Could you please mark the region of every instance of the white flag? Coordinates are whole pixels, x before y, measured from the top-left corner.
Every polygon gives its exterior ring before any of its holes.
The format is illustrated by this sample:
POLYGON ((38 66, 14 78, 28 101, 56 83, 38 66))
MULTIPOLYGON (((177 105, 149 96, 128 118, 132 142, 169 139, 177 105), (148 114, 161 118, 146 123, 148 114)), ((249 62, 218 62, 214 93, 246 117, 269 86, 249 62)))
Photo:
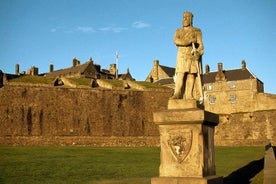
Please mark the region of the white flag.
POLYGON ((118 59, 119 55, 118 56, 118 51, 116 51, 116 55, 115 53, 116 59, 118 59))

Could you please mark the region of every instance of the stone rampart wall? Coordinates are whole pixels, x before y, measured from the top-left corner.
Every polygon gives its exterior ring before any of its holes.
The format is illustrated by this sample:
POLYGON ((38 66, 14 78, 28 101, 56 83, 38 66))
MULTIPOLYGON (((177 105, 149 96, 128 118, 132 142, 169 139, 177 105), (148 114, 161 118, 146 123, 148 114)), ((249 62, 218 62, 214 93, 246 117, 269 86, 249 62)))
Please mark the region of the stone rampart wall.
MULTIPOLYGON (((131 90, 115 90, 88 88, 73 88, 37 86, 24 86, 6 85, 0 89, 0 145, 83 145, 106 146, 154 146, 159 145, 159 132, 157 127, 153 122, 153 112, 167 109, 168 100, 172 93, 170 90, 151 90, 147 91, 131 90)), ((272 110, 270 111, 257 111, 249 113, 241 113, 220 115, 220 124, 216 127, 215 138, 216 145, 263 145, 269 139, 276 145, 275 132, 276 112, 272 110)))
POLYGON ((9 86, 7 85, 0 89, 0 112, 1 116, 0 121, 0 136, 7 136, 11 137, 18 136, 106 136, 158 136, 158 130, 152 121, 152 112, 165 109, 167 105, 167 101, 170 95, 170 91, 149 91, 115 90, 91 89, 57 88, 51 87, 9 86))
POLYGON ((223 146, 232 145, 237 145, 235 146, 244 145, 265 145, 268 141, 275 145, 276 145, 276 126, 275 122, 276 118, 276 110, 271 110, 269 111, 259 111, 243 113, 225 114, 219 116, 219 125, 215 129, 215 144, 223 146))

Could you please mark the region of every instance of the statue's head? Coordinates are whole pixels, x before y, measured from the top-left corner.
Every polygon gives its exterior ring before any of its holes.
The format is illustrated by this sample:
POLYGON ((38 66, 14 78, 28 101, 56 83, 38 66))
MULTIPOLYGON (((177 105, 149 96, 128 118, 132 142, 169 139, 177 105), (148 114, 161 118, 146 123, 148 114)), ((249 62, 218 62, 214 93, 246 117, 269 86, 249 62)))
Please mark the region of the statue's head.
POLYGON ((188 27, 193 25, 193 14, 190 12, 184 12, 183 17, 183 27, 188 27))

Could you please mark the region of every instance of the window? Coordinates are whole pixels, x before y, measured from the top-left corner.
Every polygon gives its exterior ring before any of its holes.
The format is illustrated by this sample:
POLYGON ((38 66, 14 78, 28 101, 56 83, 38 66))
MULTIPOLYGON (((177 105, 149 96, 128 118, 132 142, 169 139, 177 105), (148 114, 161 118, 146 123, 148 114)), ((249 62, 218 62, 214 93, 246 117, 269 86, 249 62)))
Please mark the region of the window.
POLYGON ((230 89, 236 88, 236 84, 235 81, 230 81, 229 84, 230 89))
POLYGON ((231 94, 230 97, 230 101, 231 103, 235 103, 236 101, 236 95, 235 94, 231 94))
POLYGON ((208 91, 212 90, 212 85, 211 84, 207 84, 206 87, 206 88, 208 91))
POLYGON ((210 96, 209 99, 209 103, 211 104, 215 104, 215 98, 216 100, 215 96, 210 96))

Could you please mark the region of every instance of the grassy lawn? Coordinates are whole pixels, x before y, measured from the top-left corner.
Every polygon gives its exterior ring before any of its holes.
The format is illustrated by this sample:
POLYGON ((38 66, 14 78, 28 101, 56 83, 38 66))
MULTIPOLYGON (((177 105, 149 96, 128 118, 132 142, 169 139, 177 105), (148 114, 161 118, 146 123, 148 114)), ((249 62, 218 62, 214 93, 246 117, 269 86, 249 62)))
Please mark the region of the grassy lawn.
POLYGON ((102 81, 103 81, 110 84, 115 87, 123 87, 123 80, 114 80, 106 79, 102 79, 102 81))
MULTIPOLYGON (((160 148, 155 147, 121 148, 70 147, 0 147, 0 183, 84 183, 107 184, 115 183, 116 184, 150 184, 150 178, 158 176, 159 172, 159 156, 160 148)), ((216 158, 217 174, 226 177, 226 183, 234 183, 241 174, 244 175, 243 170, 247 170, 252 166, 254 168, 254 163, 250 165, 253 161, 261 159, 264 155, 264 149, 261 147, 216 147, 216 158)), ((263 170, 253 175, 251 173, 250 177, 253 177, 252 183, 262 183, 263 177, 263 170)))
POLYGON ((52 77, 36 76, 26 75, 24 76, 23 76, 9 80, 9 82, 21 82, 26 83, 41 84, 52 84, 54 79, 56 79, 52 77))
POLYGON ((253 184, 263 184, 263 158, 265 154, 264 147, 216 147, 215 152, 216 167, 217 175, 224 177, 224 184, 249 184, 249 180, 253 184))
POLYGON ((147 88, 159 88, 170 89, 168 87, 161 85, 160 85, 153 83, 142 81, 136 81, 136 83, 143 86, 147 88))
POLYGON ((82 78, 84 77, 80 78, 67 78, 67 80, 68 80, 72 83, 76 85, 81 85, 90 86, 91 82, 91 79, 87 78, 82 78))

